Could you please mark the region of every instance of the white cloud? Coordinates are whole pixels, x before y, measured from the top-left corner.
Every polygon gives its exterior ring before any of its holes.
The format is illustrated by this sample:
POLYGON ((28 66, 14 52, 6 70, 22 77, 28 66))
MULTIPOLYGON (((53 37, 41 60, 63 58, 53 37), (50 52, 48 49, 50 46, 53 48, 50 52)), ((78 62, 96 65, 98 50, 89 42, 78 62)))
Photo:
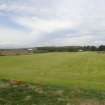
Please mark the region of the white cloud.
POLYGON ((16 30, 8 28, 2 27, 0 27, 0 47, 4 47, 5 46, 9 47, 11 44, 11 47, 29 47, 33 45, 30 45, 30 43, 34 37, 29 34, 31 33, 28 33, 16 30))
POLYGON ((34 17, 29 18, 27 17, 17 17, 17 19, 16 17, 14 21, 18 22, 17 23, 29 28, 33 30, 31 31, 45 32, 52 32, 57 30, 66 29, 69 27, 70 28, 76 28, 79 24, 79 22, 75 21, 71 20, 73 21, 69 20, 63 20, 59 19, 61 20, 56 19, 50 20, 41 19, 34 17))
POLYGON ((2 44, 3 45, 16 44, 16 46, 25 46, 46 45, 78 45, 97 44, 95 45, 101 44, 105 44, 105 16, 105 5, 104 7, 105 1, 103 0, 53 0, 15 0, 11 2, 11 0, 8 1, 8 3, 1 0, 0 7, 0 16, 4 15, 4 16, 8 18, 6 21, 8 25, 9 18, 10 20, 11 18, 11 24, 13 23, 12 22, 20 26, 22 26, 31 31, 20 30, 19 28, 15 27, 11 28, 7 26, 2 27, 3 21, 4 21, 5 24, 5 20, 1 20, 0 21, 1 25, 0 26, 0 45, 2 44), (65 30, 66 31, 68 32, 66 34, 65 30), (71 31, 74 30, 74 32, 71 31), (23 45, 20 44, 22 43, 23 45))

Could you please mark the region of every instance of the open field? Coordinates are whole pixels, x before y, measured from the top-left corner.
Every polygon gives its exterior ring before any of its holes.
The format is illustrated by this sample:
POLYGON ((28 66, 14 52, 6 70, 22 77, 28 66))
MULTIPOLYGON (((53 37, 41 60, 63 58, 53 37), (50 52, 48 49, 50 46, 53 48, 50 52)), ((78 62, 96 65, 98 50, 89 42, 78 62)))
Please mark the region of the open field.
MULTIPOLYGON (((48 53, 31 55, 11 56, 1 56, 0 59, 0 79, 19 80, 27 82, 34 84, 39 84, 37 85, 52 87, 51 90, 53 90, 56 86, 58 90, 62 90, 66 91, 65 96, 64 94, 65 98, 68 92, 69 99, 72 95, 72 99, 74 96, 76 97, 80 100, 81 98, 81 100, 85 98, 86 100, 90 100, 90 101, 86 102, 89 104, 82 103, 81 105, 104 105, 105 104, 96 104, 99 102, 95 101, 95 102, 96 103, 92 104, 90 98, 91 99, 93 98, 93 100, 100 100, 104 101, 105 97, 105 54, 99 54, 95 52, 82 52, 78 53, 48 53), (72 90, 73 93, 69 92, 72 90)), ((79 105, 79 104, 61 103, 57 104, 58 103, 54 104, 55 103, 50 104, 46 103, 48 104, 40 104, 40 105, 75 105, 79 105)), ((34 105, 39 105, 38 103, 34 105)), ((60 91, 61 93, 62 95, 62 91, 60 91)), ((43 98, 43 96, 40 97, 43 98)))

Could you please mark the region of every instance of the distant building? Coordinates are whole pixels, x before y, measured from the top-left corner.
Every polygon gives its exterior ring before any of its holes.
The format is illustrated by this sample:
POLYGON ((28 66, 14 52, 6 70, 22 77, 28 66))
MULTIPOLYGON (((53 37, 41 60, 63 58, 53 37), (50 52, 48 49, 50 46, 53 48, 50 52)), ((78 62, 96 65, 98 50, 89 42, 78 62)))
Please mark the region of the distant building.
POLYGON ((33 49, 27 49, 28 53, 33 53, 33 49))
POLYGON ((85 50, 80 49, 79 52, 83 52, 85 50))

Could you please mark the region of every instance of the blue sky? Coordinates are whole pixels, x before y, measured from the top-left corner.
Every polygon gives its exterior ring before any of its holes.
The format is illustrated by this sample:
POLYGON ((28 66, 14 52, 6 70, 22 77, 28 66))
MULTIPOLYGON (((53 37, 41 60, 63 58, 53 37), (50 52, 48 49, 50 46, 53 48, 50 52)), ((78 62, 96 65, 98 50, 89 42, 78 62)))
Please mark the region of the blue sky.
POLYGON ((83 45, 96 45, 105 44, 105 8, 104 3, 105 5, 105 0, 0 0, 0 48, 15 48, 24 47, 45 46, 54 46, 83 45))

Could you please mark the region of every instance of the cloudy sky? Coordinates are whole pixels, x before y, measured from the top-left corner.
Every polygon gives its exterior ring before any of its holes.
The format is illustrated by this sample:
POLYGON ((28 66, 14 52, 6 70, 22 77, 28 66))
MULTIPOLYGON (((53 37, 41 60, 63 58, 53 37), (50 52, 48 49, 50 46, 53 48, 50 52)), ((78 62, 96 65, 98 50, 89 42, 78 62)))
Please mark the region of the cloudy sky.
POLYGON ((105 44, 105 0, 0 0, 0 48, 6 48, 10 47, 13 48, 24 47, 45 46, 57 46, 78 45, 96 45, 105 44))

